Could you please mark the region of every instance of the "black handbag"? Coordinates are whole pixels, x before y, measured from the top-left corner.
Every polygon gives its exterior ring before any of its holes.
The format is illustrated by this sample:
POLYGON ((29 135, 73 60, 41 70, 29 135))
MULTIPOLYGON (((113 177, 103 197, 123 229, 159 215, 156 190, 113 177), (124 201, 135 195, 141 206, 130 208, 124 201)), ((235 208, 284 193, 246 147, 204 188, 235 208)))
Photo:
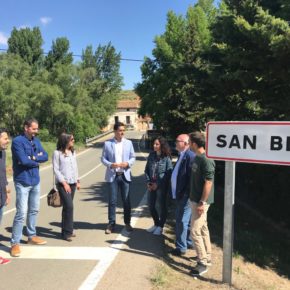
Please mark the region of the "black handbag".
POLYGON ((62 200, 58 191, 54 188, 52 188, 48 194, 47 196, 47 200, 48 206, 57 207, 61 207, 62 205, 62 200))

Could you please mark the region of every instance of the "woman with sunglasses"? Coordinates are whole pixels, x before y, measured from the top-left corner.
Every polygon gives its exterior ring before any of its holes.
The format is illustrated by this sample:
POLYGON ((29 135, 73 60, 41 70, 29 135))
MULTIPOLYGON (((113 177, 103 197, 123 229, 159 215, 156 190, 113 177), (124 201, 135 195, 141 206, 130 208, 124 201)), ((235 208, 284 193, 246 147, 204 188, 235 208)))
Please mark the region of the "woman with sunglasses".
POLYGON ((76 158, 76 154, 74 148, 74 138, 72 134, 62 133, 58 139, 57 146, 57 150, 54 151, 52 163, 53 163, 53 169, 55 176, 55 181, 58 192, 59 191, 61 199, 63 204, 62 215, 62 224, 61 222, 62 231, 61 233, 64 240, 71 242, 72 238, 76 236, 73 231, 73 200, 76 189, 80 190, 80 183, 78 177, 78 170, 76 158))
POLYGON ((153 151, 149 154, 145 168, 145 173, 147 181, 148 205, 149 205, 150 213, 155 224, 146 231, 151 232, 155 235, 162 235, 163 229, 167 216, 167 203, 166 205, 168 191, 169 187, 170 178, 173 166, 172 165, 170 148, 165 138, 161 137, 157 137, 153 143, 153 151))

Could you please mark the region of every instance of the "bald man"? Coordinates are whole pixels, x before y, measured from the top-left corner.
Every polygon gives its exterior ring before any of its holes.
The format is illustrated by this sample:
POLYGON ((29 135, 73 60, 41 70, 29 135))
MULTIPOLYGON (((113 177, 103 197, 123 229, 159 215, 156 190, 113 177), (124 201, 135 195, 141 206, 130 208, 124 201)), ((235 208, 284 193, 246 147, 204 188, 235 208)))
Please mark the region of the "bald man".
POLYGON ((186 134, 180 134, 176 139, 176 148, 179 153, 179 157, 173 171, 171 178, 171 196, 175 203, 176 207, 175 215, 176 219, 175 232, 176 236, 175 249, 171 250, 171 254, 177 256, 181 256, 185 254, 188 248, 192 248, 192 241, 190 235, 190 231, 191 207, 189 198, 190 180, 191 169, 195 154, 190 150, 189 145, 189 136, 186 134))

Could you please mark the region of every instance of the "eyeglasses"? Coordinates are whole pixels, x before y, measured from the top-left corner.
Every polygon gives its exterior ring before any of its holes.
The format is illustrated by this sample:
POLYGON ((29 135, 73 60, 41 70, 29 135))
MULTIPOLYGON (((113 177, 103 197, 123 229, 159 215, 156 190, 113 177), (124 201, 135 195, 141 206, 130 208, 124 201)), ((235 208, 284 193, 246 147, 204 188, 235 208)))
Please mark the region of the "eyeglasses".
POLYGON ((181 142, 185 142, 184 141, 180 140, 175 140, 175 143, 181 142))

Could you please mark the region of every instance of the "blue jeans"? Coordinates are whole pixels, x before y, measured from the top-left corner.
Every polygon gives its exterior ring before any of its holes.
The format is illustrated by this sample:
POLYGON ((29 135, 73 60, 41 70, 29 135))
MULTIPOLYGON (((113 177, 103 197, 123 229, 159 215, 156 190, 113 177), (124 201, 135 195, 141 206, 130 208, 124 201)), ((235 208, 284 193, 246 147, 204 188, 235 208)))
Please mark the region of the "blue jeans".
POLYGON ((109 195, 108 214, 109 224, 110 224, 114 225, 116 221, 116 214, 117 198, 118 192, 120 192, 122 200, 124 213, 124 223, 126 224, 130 224, 131 220, 131 213, 130 192, 130 183, 125 179, 124 175, 117 175, 113 182, 109 183, 110 190, 109 195))
POLYGON ((13 223, 11 243, 12 245, 19 244, 22 236, 23 227, 25 218, 26 218, 26 225, 28 239, 36 235, 36 225, 37 215, 39 211, 40 201, 40 184, 33 186, 25 186, 19 183, 15 183, 16 197, 16 212, 13 223))
POLYGON ((190 233, 191 208, 190 200, 189 199, 188 195, 184 195, 180 200, 176 200, 176 212, 175 210, 176 218, 176 227, 175 225, 176 240, 175 244, 177 249, 178 249, 182 252, 186 252, 187 248, 193 244, 190 233))
POLYGON ((163 228, 166 221, 167 215, 167 207, 166 203, 167 199, 166 193, 165 193, 160 190, 155 190, 157 191, 149 191, 147 192, 148 196, 148 203, 151 216, 153 219, 155 227, 156 226, 162 227, 163 228))

